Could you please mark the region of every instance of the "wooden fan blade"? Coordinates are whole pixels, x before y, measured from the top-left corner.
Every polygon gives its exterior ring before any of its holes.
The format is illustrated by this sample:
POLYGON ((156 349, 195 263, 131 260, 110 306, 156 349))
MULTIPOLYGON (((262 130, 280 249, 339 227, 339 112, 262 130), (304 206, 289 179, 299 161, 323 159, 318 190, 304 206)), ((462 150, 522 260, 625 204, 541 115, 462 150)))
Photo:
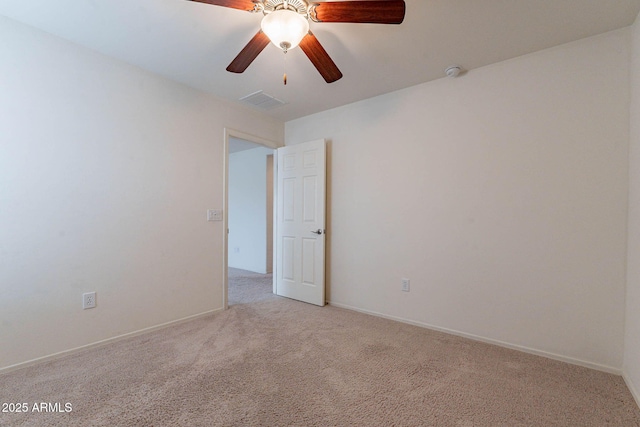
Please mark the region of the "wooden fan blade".
POLYGON ((235 73, 243 73, 269 43, 270 41, 268 37, 260 30, 249 42, 236 57, 226 69, 227 71, 235 73))
POLYGON ((404 0, 359 0, 357 1, 337 1, 317 3, 313 3, 311 18, 317 22, 369 23, 384 24, 398 24, 402 23, 404 19, 406 6, 404 0))
POLYGON ((299 45, 300 47, 310 60, 328 84, 336 81, 343 77, 341 72, 314 35, 310 31, 302 40, 299 45))
POLYGON ((188 0, 191 1, 198 2, 207 4, 220 6, 237 9, 248 11, 254 11, 255 3, 251 0, 188 0))

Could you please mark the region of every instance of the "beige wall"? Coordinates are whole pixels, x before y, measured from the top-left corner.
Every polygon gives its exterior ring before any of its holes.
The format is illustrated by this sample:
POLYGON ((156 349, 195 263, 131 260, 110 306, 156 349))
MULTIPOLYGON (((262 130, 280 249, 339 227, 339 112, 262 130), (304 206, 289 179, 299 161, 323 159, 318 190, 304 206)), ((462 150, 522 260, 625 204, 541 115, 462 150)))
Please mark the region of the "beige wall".
POLYGON ((328 297, 333 304, 447 330, 619 373, 623 356, 627 203, 628 181, 629 29, 625 29, 478 69, 456 79, 443 79, 285 123, 286 145, 321 138, 330 139, 328 249, 329 254, 328 297), (411 278, 411 293, 400 292, 402 277, 411 278))
POLYGON ((640 19, 636 19, 636 24, 632 27, 631 78, 630 151, 630 181, 629 204, 629 227, 627 277, 626 326, 624 368, 625 378, 637 401, 640 406, 640 19))
POLYGON ((228 127, 274 141, 283 141, 283 124, 250 111, 225 104, 206 95, 0 17, 0 218, 0 368, 221 308, 223 304, 223 222, 206 222, 206 210, 223 208, 224 127, 228 127), (81 294, 96 290, 98 308, 81 310, 81 294))

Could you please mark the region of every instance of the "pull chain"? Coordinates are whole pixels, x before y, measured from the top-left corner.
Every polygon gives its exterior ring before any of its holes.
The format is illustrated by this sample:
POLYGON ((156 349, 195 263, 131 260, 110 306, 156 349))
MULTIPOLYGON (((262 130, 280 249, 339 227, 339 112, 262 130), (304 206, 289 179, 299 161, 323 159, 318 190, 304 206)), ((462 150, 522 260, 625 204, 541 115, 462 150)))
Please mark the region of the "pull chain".
POLYGON ((283 81, 285 86, 287 85, 287 81, 286 66, 286 58, 287 50, 285 50, 284 53, 284 70, 283 81))

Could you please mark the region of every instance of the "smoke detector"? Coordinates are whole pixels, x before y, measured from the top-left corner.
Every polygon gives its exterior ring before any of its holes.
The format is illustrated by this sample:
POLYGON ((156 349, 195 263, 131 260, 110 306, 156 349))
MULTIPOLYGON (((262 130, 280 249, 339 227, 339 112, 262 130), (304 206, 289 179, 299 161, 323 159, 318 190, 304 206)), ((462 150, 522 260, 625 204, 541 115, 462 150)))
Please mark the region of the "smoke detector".
POLYGON ((445 73, 447 77, 454 78, 458 76, 459 76, 462 71, 461 67, 456 65, 452 65, 445 69, 445 73))

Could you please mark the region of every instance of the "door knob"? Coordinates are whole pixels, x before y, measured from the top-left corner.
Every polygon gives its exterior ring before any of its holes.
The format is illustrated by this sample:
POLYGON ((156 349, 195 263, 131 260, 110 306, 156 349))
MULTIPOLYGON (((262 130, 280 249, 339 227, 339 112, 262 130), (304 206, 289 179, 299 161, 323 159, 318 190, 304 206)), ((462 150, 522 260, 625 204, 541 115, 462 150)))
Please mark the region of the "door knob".
POLYGON ((318 235, 321 235, 323 231, 321 229, 317 229, 319 230, 311 231, 311 232, 318 235))

